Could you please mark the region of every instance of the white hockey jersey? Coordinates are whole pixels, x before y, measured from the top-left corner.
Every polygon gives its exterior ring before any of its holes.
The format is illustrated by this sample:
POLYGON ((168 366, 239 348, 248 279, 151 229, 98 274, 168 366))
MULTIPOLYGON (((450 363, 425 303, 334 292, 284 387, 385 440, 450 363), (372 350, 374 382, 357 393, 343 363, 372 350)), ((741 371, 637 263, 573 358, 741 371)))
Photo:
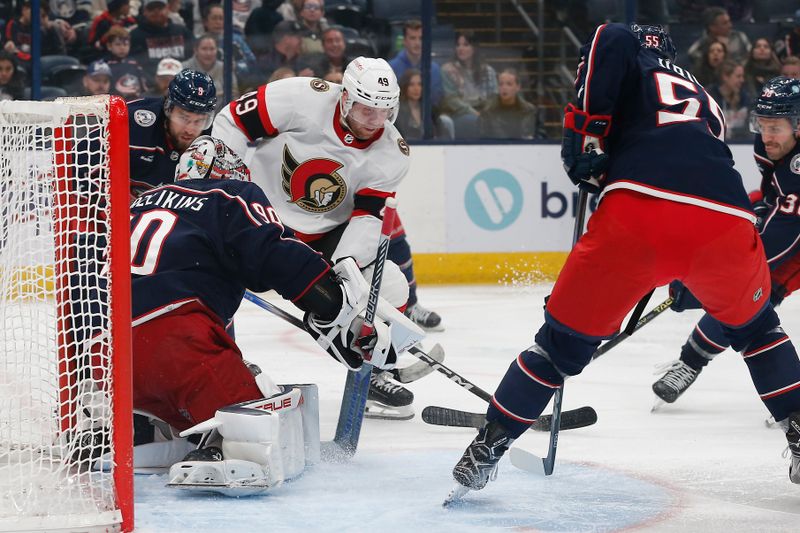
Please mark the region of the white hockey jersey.
POLYGON ((211 134, 227 143, 250 168, 252 180, 260 186, 284 223, 295 231, 302 240, 310 242, 349 221, 332 259, 352 255, 362 268, 374 260, 380 231, 382 209, 386 198, 393 195, 409 167, 409 147, 394 126, 387 121, 382 131, 372 141, 360 141, 341 126, 339 101, 342 86, 314 78, 299 77, 272 82, 232 102, 218 114, 211 134))

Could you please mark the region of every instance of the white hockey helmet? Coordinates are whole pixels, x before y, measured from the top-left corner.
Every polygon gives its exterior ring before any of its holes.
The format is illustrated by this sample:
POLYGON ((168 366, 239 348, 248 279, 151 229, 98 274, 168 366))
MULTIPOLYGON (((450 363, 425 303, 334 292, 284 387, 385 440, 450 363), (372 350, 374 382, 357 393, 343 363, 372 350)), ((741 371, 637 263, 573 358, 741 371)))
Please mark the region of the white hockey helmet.
POLYGON ((248 168, 234 152, 222 141, 207 135, 202 135, 194 140, 181 156, 175 171, 175 181, 199 179, 233 179, 245 181, 250 181, 250 173, 248 168))
POLYGON ((342 98, 340 102, 342 118, 346 117, 355 102, 374 108, 390 110, 387 120, 393 123, 396 118, 399 102, 400 88, 395 74, 388 62, 380 58, 369 58, 361 56, 351 61, 346 68, 343 75, 342 90, 347 92, 347 99, 342 98))

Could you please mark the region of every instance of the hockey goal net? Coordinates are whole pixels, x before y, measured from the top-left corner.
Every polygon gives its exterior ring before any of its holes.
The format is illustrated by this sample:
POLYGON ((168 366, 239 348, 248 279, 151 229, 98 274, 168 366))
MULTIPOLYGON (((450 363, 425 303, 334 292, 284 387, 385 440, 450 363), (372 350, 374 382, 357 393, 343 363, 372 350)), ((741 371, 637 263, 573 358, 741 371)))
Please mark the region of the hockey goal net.
POLYGON ((55 102, 0 102, 0 351, 0 531, 111 531, 132 529, 132 423, 130 353, 130 298, 127 111, 120 98, 104 96, 60 100, 55 102))

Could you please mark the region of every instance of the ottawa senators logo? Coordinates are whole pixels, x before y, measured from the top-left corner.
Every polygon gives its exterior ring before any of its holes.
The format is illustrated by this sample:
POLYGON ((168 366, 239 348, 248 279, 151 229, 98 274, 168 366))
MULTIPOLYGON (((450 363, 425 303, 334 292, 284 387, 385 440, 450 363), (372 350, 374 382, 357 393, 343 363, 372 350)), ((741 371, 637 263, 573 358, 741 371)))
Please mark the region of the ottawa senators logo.
POLYGON ((336 172, 344 165, 331 159, 319 158, 309 159, 299 164, 292 155, 286 144, 283 151, 282 176, 282 188, 289 197, 289 202, 297 205, 307 211, 314 213, 322 213, 331 211, 340 205, 344 199, 347 191, 347 187, 343 178, 336 172))

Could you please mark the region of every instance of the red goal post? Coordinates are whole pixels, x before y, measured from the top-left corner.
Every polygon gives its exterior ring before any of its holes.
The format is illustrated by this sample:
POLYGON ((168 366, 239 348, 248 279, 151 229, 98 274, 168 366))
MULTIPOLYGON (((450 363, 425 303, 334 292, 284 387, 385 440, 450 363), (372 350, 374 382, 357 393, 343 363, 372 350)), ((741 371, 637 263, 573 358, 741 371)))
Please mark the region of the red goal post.
POLYGON ((130 250, 129 231, 128 123, 125 102, 116 96, 59 99, 55 102, 0 101, 0 351, 0 531, 132 531, 133 524, 130 250))

